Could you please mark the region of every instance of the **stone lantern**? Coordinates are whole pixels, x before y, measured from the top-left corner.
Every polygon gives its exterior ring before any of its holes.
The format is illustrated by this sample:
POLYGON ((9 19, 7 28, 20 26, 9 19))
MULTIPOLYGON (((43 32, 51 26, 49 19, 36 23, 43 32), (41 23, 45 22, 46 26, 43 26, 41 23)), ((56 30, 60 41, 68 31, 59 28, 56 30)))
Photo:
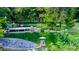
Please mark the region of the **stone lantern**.
POLYGON ((40 45, 41 47, 45 47, 47 45, 45 43, 46 37, 40 37, 40 45))
POLYGON ((46 37, 40 37, 40 43, 39 50, 42 51, 47 51, 49 49, 47 49, 45 41, 46 41, 46 37))

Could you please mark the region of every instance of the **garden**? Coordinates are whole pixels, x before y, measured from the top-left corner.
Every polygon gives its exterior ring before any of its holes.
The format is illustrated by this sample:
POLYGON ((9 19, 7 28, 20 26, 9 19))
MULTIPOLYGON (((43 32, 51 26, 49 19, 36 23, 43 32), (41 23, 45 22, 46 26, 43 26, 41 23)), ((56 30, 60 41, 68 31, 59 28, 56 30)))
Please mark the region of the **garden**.
POLYGON ((71 7, 5 7, 5 8, 3 7, 1 8, 0 9, 0 38, 17 38, 22 39, 28 41, 26 40, 36 43, 38 45, 40 45, 40 37, 44 37, 46 38, 45 42, 46 46, 45 46, 47 49, 47 51, 79 51, 79 15, 78 17, 79 12, 79 8, 75 7, 77 8, 71 7), (25 27, 31 27, 31 26, 37 29, 39 28, 41 30, 38 32, 32 32, 16 33, 4 33, 4 31, 10 28, 15 28, 20 27, 18 28, 25 27))

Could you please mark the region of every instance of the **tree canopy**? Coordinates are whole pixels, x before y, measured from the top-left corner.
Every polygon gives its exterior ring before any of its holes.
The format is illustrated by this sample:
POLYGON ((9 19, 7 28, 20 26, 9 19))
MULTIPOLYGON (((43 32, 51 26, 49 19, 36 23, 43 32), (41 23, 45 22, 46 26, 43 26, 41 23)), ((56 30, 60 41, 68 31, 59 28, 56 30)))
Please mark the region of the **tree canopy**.
POLYGON ((62 24, 64 24, 69 27, 75 26, 74 25, 74 21, 72 20, 77 19, 78 19, 79 9, 79 8, 75 7, 76 8, 72 7, 67 8, 69 7, 1 7, 0 10, 0 28, 4 28, 3 27, 5 28, 6 24, 5 26, 1 24, 3 24, 6 22, 4 20, 4 23, 3 23, 2 19, 5 19, 6 16, 6 20, 10 21, 11 22, 20 23, 18 24, 29 22, 29 23, 34 22, 44 23, 49 27, 52 29, 55 29, 57 26, 58 23, 60 28, 62 27, 62 24))

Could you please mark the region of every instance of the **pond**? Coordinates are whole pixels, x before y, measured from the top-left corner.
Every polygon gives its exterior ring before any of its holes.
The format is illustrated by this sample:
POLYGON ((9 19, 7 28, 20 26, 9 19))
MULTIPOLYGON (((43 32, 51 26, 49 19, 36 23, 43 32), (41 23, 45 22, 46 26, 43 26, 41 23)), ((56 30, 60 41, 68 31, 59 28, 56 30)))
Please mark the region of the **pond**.
POLYGON ((0 43, 2 43, 4 50, 24 50, 37 49, 38 47, 38 45, 37 44, 30 41, 22 40, 24 39, 11 38, 0 38, 0 43))

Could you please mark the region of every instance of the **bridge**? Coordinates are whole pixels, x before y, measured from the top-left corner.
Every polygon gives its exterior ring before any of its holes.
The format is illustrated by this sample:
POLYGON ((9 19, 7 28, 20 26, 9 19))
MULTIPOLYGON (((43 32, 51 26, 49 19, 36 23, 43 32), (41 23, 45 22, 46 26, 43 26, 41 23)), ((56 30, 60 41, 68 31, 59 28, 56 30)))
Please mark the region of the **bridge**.
POLYGON ((4 33, 20 33, 33 32, 40 32, 40 28, 32 27, 17 27, 13 28, 9 28, 5 30, 4 29, 4 33))

